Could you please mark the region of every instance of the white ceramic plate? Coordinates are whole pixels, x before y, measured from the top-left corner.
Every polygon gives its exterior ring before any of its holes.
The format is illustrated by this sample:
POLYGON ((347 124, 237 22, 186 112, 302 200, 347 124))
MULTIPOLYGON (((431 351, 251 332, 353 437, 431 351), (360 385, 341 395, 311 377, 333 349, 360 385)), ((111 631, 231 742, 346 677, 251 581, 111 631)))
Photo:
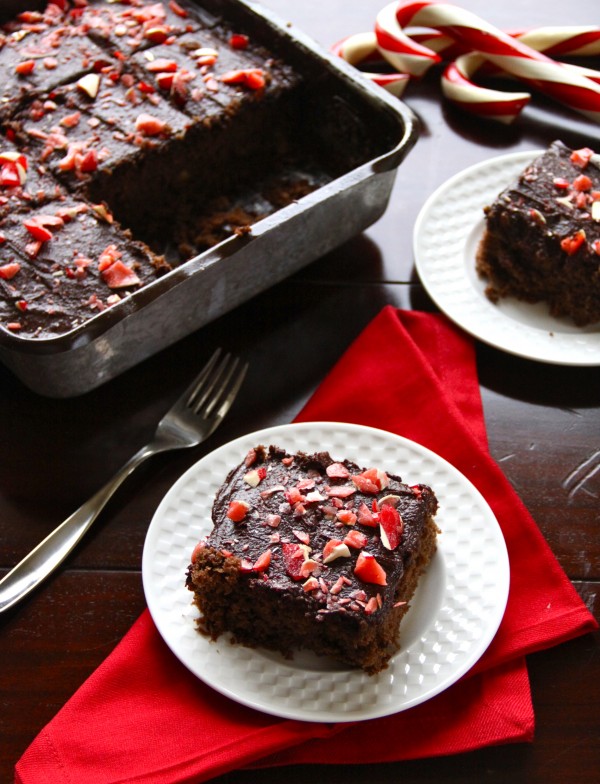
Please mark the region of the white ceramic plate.
POLYGON ((215 450, 190 468, 169 491, 153 517, 145 542, 142 565, 144 589, 150 612, 163 638, 183 664, 207 684, 241 704, 281 717, 323 722, 356 721, 392 714, 423 702, 448 687, 473 666, 491 642, 503 616, 509 588, 509 565, 504 539, 494 515, 481 495, 462 474, 434 453, 406 439, 381 430, 340 423, 301 423, 276 427, 246 435, 215 450), (328 450, 335 458, 349 457, 365 467, 378 467, 401 476, 409 484, 421 482, 433 486, 441 505, 436 519, 442 531, 437 552, 420 585, 401 627, 402 646, 386 670, 374 677, 309 653, 297 653, 291 661, 274 653, 231 645, 227 639, 210 642, 196 630, 197 613, 184 582, 193 547, 212 527, 210 514, 214 495, 231 468, 238 464, 250 448, 259 444, 280 446, 291 452, 328 450))
POLYGON ((457 174, 436 190, 423 206, 415 224, 413 242, 416 265, 420 279, 433 300, 447 316, 472 335, 493 346, 518 356, 555 364, 579 366, 600 366, 600 324, 577 328, 569 318, 552 318, 545 303, 529 304, 508 297, 494 305, 484 294, 485 284, 474 271, 476 250, 484 229, 483 209, 542 151, 530 151, 505 155, 475 165, 457 174))

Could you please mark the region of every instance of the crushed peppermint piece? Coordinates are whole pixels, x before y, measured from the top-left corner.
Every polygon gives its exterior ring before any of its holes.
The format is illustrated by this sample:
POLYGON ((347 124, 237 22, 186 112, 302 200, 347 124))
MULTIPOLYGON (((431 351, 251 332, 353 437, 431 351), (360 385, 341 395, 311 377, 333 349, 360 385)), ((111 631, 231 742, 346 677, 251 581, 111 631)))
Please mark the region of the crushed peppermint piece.
POLYGON ((141 282, 137 274, 129 267, 119 260, 102 270, 101 275, 104 281, 110 289, 138 286, 141 282))
POLYGON ((0 279, 10 280, 16 276, 22 267, 18 262, 14 261, 0 266, 0 279))
POLYGON ((250 69, 242 69, 229 71, 219 77, 221 81, 227 84, 239 84, 247 87, 253 90, 258 90, 264 88, 266 84, 265 74, 261 69, 254 68, 250 69))
POLYGON ((582 246, 585 242, 586 236, 584 229, 580 229, 573 234, 562 239, 560 243, 561 248, 566 252, 568 256, 573 256, 582 246))
POLYGON ((142 113, 136 118, 135 125, 136 131, 146 136, 150 136, 152 137, 166 134, 169 127, 167 123, 147 113, 142 113))
POLYGON ((96 98, 99 90, 101 78, 100 74, 94 73, 89 73, 80 78, 77 82, 76 85, 78 89, 92 99, 96 98))
POLYGON ((588 147, 575 150, 571 153, 570 159, 573 164, 581 168, 585 168, 594 154, 594 151, 588 147))
POLYGON ((227 512, 227 517, 234 522, 237 523, 241 522, 245 519, 250 507, 248 503, 242 500, 232 500, 229 504, 227 512))
POLYGON ((41 214, 26 218, 23 222, 24 226, 36 241, 45 242, 52 239, 53 234, 50 228, 57 230, 63 226, 64 222, 60 217, 53 215, 45 215, 41 214))
POLYGON ((371 553, 360 551, 354 570, 354 574, 364 582, 380 585, 387 585, 387 579, 385 571, 371 553))
POLYGON ((237 33, 233 33, 229 39, 229 43, 232 48, 237 49, 246 49, 249 44, 249 39, 247 35, 237 33))
POLYGON ((326 544, 323 550, 323 563, 328 565, 339 558, 348 558, 352 555, 347 544, 340 540, 329 540, 326 544))
POLYGON ((22 76, 31 74, 35 69, 35 60, 27 60, 19 63, 15 66, 15 71, 18 75, 22 75, 22 76))

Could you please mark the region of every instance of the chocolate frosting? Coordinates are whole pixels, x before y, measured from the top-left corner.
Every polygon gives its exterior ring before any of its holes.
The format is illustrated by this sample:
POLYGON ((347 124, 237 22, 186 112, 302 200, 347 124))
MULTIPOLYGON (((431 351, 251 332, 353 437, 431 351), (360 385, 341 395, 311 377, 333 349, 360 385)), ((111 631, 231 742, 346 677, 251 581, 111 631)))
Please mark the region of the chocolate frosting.
POLYGON ((206 546, 231 555, 243 564, 252 564, 267 550, 271 550, 271 564, 266 572, 248 576, 254 583, 305 601, 319 612, 345 612, 356 609, 364 619, 364 605, 372 597, 380 595, 383 605, 393 602, 396 589, 413 555, 418 549, 426 520, 437 511, 437 500, 431 488, 421 484, 410 487, 396 475, 387 475, 389 482, 385 488, 376 493, 361 492, 350 479, 366 470, 348 460, 340 462, 349 473, 349 478, 333 478, 327 475, 327 468, 336 462, 327 452, 290 455, 276 446, 257 446, 241 464, 231 471, 217 494, 212 511, 214 527, 206 542, 206 546), (392 550, 386 548, 381 540, 379 528, 361 524, 347 525, 339 520, 331 502, 340 488, 349 495, 340 499, 344 510, 357 511, 363 503, 370 509, 387 496, 396 496, 393 500, 403 522, 403 532, 399 545, 392 550), (303 587, 304 580, 294 580, 286 570, 282 549, 283 543, 299 543, 305 541, 311 549, 306 555, 319 563, 312 575, 323 581, 322 589, 306 592, 303 587), (343 540, 351 530, 360 531, 368 540, 362 549, 349 548, 351 556, 337 558, 330 563, 323 563, 323 549, 329 540, 343 540), (353 573, 360 551, 371 554, 386 572, 387 585, 383 586, 363 581, 353 573), (231 500, 241 501, 248 505, 248 511, 242 522, 235 522, 227 515, 231 500), (304 497, 299 510, 286 499, 286 491, 299 486, 304 497), (249 473, 266 468, 266 475, 254 488, 245 478, 249 473), (341 592, 332 594, 329 589, 345 577, 341 592), (280 523, 273 528, 268 521, 278 518, 280 523))

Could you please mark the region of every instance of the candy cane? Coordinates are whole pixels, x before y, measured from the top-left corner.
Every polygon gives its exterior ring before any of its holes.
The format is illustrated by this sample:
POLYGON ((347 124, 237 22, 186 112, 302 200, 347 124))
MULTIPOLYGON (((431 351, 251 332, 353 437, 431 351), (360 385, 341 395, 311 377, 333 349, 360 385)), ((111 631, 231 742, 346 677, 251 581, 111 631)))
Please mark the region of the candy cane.
MULTIPOLYGON (((391 3, 383 8, 377 15, 375 23, 375 33, 378 46, 381 53, 388 62, 400 72, 403 72, 415 77, 420 77, 433 65, 441 61, 441 57, 433 50, 411 39, 402 29, 399 22, 397 12, 399 7, 397 3, 391 3)), ((425 25, 431 27, 436 25, 425 25)))
MULTIPOLYGON (((440 55, 411 40, 402 30, 411 24, 434 28, 463 44, 471 50, 478 52, 501 69, 596 121, 600 121, 600 86, 590 79, 564 66, 491 25, 476 15, 452 5, 444 3, 423 2, 395 3, 387 5, 377 16, 375 31, 380 49, 384 57, 396 67, 413 75, 420 76, 433 64, 440 61, 440 55)), ((464 81, 468 81, 466 74, 461 74, 464 81)))
MULTIPOLYGON (((528 93, 511 92, 507 93, 482 87, 472 81, 475 74, 485 63, 484 58, 477 54, 468 54, 460 57, 453 63, 447 66, 442 76, 442 89, 444 96, 466 111, 508 124, 514 121, 518 115, 527 104, 531 97, 528 93)), ((600 85, 600 72, 590 69, 570 64, 567 67, 574 72, 600 85)))
MULTIPOLYGON (((482 70, 489 74, 495 68, 480 55, 474 53, 466 54, 467 47, 436 29, 415 30, 405 32, 410 40, 430 49, 445 59, 459 58, 449 65, 442 76, 442 90, 447 98, 462 108, 475 114, 506 123, 513 122, 532 97, 527 93, 508 93, 479 86, 472 81, 475 74, 482 70)), ((592 56, 600 54, 600 26, 548 26, 526 31, 512 31, 508 34, 538 51, 563 55, 592 56)), ((375 33, 362 33, 348 37, 331 48, 336 54, 355 66, 381 62, 382 57, 375 33)), ((363 71, 366 76, 398 97, 402 95, 409 79, 408 74, 371 72, 363 71)), ((584 76, 600 84, 600 72, 566 63, 565 67, 576 70, 584 76)))
MULTIPOLYGON (((370 63, 381 62, 381 56, 378 48, 375 33, 360 33, 348 37, 339 42, 332 47, 332 51, 351 65, 357 66, 370 63)), ((409 80, 409 75, 404 73, 383 73, 363 71, 363 75, 375 83, 381 86, 396 97, 401 97, 409 80)))
MULTIPOLYGON (((537 28, 528 31, 518 30, 504 31, 513 38, 517 38, 523 43, 551 57, 558 57, 567 55, 576 56, 594 56, 600 54, 600 27, 593 25, 585 26, 549 26, 537 28)), ((404 31, 411 40, 436 52, 445 60, 453 60, 457 57, 468 53, 468 48, 444 33, 434 29, 414 29, 404 31)))
MULTIPOLYGON (((575 26, 559 27, 550 26, 527 31, 509 32, 509 36, 518 38, 529 46, 548 55, 553 54, 581 56, 592 56, 600 54, 600 26, 575 26)), ((333 45, 330 50, 350 64, 357 66, 385 62, 378 45, 376 33, 370 32, 353 34, 333 45)), ((468 53, 467 47, 435 29, 407 31, 410 40, 430 49, 446 60, 453 60, 468 53)), ((409 73, 390 73, 370 72, 362 71, 367 77, 389 89, 388 82, 397 79, 401 85, 402 92, 409 79, 409 73)), ((469 66, 468 70, 471 74, 480 69, 469 66)), ((597 73, 588 69, 587 76, 597 73)), ((488 62, 481 60, 481 66, 488 62)))
POLYGON ((480 54, 467 54, 457 58, 454 62, 447 66, 442 76, 442 91, 446 98, 464 110, 489 119, 493 119, 506 124, 512 123, 531 99, 531 94, 524 92, 505 92, 482 87, 473 83, 473 77, 486 61, 480 54))
MULTIPOLYGON (((512 123, 529 101, 531 96, 527 93, 508 93, 481 87, 473 82, 474 75, 488 64, 485 58, 477 53, 471 53, 460 56, 445 69, 441 79, 442 91, 446 98, 467 111, 508 124, 512 123)), ((564 54, 584 54, 595 55, 600 53, 600 27, 573 27, 569 28, 547 27, 512 35, 530 47, 542 52, 555 51, 564 54)), ((571 64, 562 64, 570 71, 600 84, 600 72, 571 64)))
POLYGON ((600 28, 596 26, 567 26, 563 27, 549 26, 518 34, 519 39, 527 45, 552 57, 568 55, 583 56, 592 56, 600 54, 600 28))
MULTIPOLYGON (((467 60, 467 56, 463 56, 464 64, 459 67, 460 57, 455 68, 446 72, 443 78, 444 92, 449 99, 458 104, 464 109, 508 123, 512 121, 530 98, 529 94, 523 93, 514 94, 509 102, 505 93, 477 87, 471 80, 475 73, 486 62, 478 56, 478 62, 467 60)), ((366 66, 370 64, 381 63, 381 54, 375 33, 358 33, 343 39, 331 47, 332 52, 353 66, 366 66)), ((397 97, 401 97, 410 79, 409 74, 397 73, 382 73, 363 70, 362 74, 397 97)), ((463 47, 455 43, 451 38, 432 30, 422 34, 422 42, 429 47, 437 47, 439 52, 464 51, 463 47)))

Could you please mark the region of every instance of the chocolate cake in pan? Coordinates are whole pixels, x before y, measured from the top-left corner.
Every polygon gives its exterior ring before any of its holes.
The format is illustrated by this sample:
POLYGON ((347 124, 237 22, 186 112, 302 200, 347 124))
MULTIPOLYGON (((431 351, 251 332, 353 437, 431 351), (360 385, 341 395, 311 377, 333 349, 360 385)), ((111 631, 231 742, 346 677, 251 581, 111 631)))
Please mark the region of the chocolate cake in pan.
POLYGON ((417 137, 413 116, 400 102, 376 91, 352 69, 267 13, 240 0, 161 0, 52 0, 32 3, 7 3, 0 10, 0 356, 34 390, 58 397, 84 393, 287 276, 372 223, 385 208, 398 165, 417 137))

